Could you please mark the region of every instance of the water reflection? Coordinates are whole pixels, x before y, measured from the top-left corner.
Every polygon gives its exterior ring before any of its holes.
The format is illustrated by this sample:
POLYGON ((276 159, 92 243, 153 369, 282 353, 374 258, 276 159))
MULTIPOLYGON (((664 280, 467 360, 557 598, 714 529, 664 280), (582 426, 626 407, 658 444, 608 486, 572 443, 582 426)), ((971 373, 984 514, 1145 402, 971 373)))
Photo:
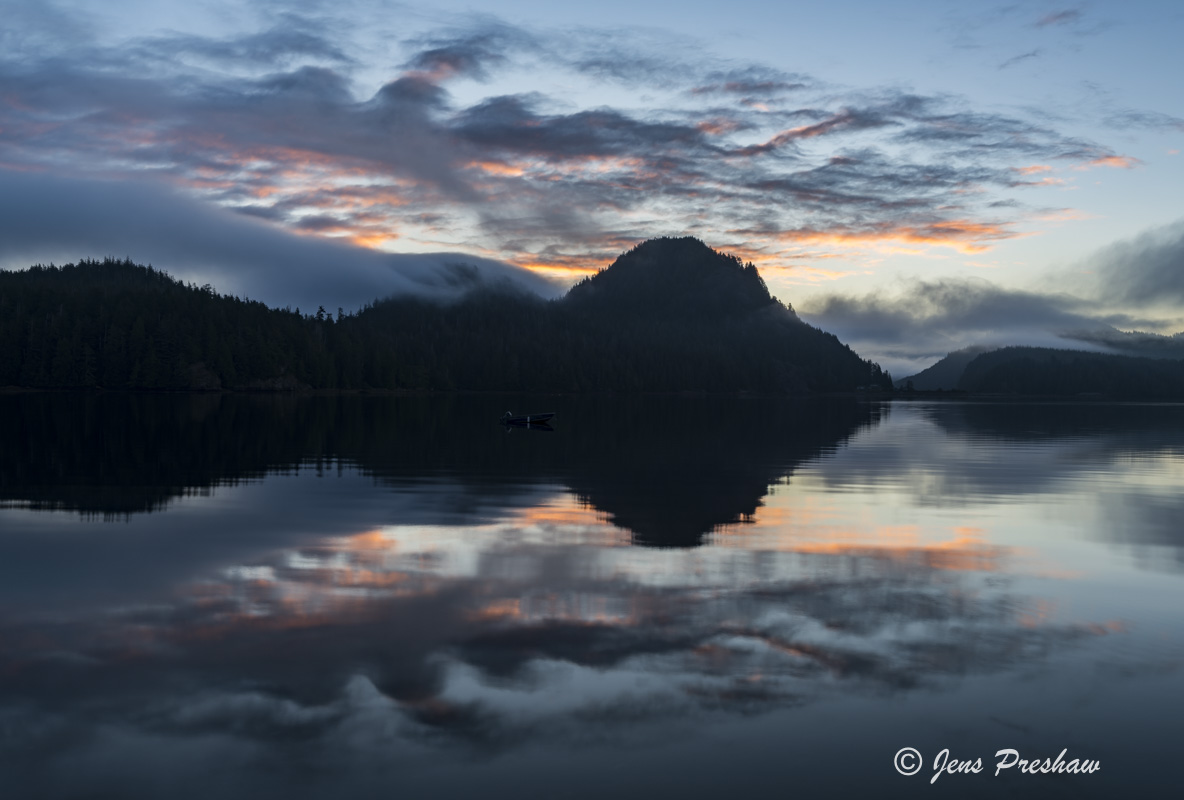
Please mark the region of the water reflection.
POLYGON ((1180 599, 1179 580, 1146 552, 1128 566, 1112 558, 1114 541, 1165 548, 1178 565, 1180 546, 1141 501, 1151 497, 1174 509, 1181 409, 1162 407, 1145 418, 1092 410, 1072 424, 1024 409, 1018 423, 996 408, 676 399, 571 401, 548 435, 505 434, 482 408, 505 406, 505 399, 24 398, 4 398, 0 534, 0 769, 14 785, 50 796, 284 796, 519 793, 550 773, 549 793, 582 796, 784 791, 789 776, 800 790, 915 794, 917 785, 895 783, 888 758, 904 744, 990 756, 1000 745, 1042 750, 1076 747, 1108 764, 1100 780, 1032 784, 949 781, 927 791, 1099 795, 1168 775, 1132 769, 1131 751, 1166 754, 1172 740, 1154 738, 1180 711, 1182 645, 1171 610, 1180 599), (841 755, 849 761, 839 778, 821 765, 841 755))
POLYGON ((350 464, 392 486, 447 477, 464 496, 450 499, 458 511, 490 504, 516 505, 525 485, 561 482, 646 543, 661 546, 695 546, 712 529, 753 515, 769 485, 790 473, 797 464, 835 448, 861 428, 877 423, 887 406, 845 400, 826 402, 653 397, 624 399, 547 398, 558 410, 562 436, 548 437, 496 425, 502 397, 383 398, 106 395, 92 396, 26 394, 0 398, 0 503, 35 510, 72 510, 109 519, 164 509, 171 500, 275 473, 312 469, 318 474, 350 464))
POLYGON ((829 487, 840 491, 891 493, 909 497, 911 504, 936 508, 990 504, 1043 506, 1048 525, 1070 523, 1076 532, 1104 538, 1134 553, 1146 569, 1184 569, 1184 492, 1184 406, 1163 404, 950 403, 898 407, 897 424, 880 429, 819 469, 829 487))
POLYGON ((809 546, 774 552, 732 546, 638 554, 616 528, 569 507, 570 519, 559 524, 524 519, 478 528, 451 529, 395 527, 338 537, 225 569, 180 586, 171 601, 6 624, 3 697, 30 699, 63 711, 99 697, 123 714, 149 695, 168 708, 153 726, 221 726, 246 736, 320 736, 341 723, 341 691, 360 684, 394 702, 390 713, 458 738, 499 746, 545 732, 569 713, 603 714, 621 705, 603 724, 631 726, 642 708, 659 717, 707 709, 747 713, 811 700, 835 680, 869 691, 910 689, 947 675, 994 671, 1119 627, 1105 624, 1066 624, 1044 619, 1038 603, 986 579, 1005 568, 1011 553, 965 533, 929 546, 809 546), (594 669, 599 683, 616 670, 646 674, 646 690, 622 685, 617 693, 581 685, 570 670, 594 669), (509 685, 515 696, 570 693, 558 708, 519 708, 500 697, 509 685), (242 719, 204 696, 216 687, 250 699, 242 719), (201 708, 172 707, 169 696, 179 688, 202 691, 201 708), (538 665, 564 665, 557 675, 538 665))

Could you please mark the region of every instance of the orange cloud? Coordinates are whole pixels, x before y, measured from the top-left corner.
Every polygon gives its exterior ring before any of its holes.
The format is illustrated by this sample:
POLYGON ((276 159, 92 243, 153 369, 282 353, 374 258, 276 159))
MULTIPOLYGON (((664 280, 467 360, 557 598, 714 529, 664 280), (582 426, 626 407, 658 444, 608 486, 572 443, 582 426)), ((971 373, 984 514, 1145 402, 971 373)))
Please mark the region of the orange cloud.
POLYGON ((513 265, 541 274, 548 274, 561 279, 577 279, 587 275, 592 275, 609 265, 611 261, 600 260, 597 266, 588 266, 586 261, 577 257, 572 257, 580 263, 525 261, 512 261, 513 265))
POLYGON ((519 177, 525 174, 524 168, 520 166, 501 162, 489 161, 473 161, 466 165, 467 168, 472 168, 481 170, 489 174, 508 177, 519 177))
POLYGON ((980 253, 991 247, 984 242, 1015 238, 1023 235, 1002 224, 964 220, 949 220, 920 225, 894 224, 888 223, 862 230, 841 229, 827 230, 802 229, 779 231, 746 231, 782 242, 846 246, 879 246, 889 242, 900 242, 950 248, 966 254, 980 253))
POLYGON ((1143 163, 1135 158, 1127 156, 1105 156, 1090 161, 1074 168, 1080 170, 1085 170, 1094 167, 1111 167, 1116 168, 1131 169, 1143 163))
POLYGON ((1072 208, 1064 208, 1047 212, 1039 215, 1034 218, 1041 221, 1054 222, 1062 222, 1088 220, 1097 218, 1098 215, 1072 208))
POLYGON ((696 127, 699 131, 711 135, 721 135, 734 132, 741 127, 740 123, 734 120, 723 118, 715 118, 698 123, 696 127))
POLYGON ((918 563, 930 568, 948 571, 968 571, 993 572, 1001 570, 1001 562, 1011 551, 1007 548, 987 544, 978 536, 958 536, 951 540, 929 545, 897 545, 861 544, 842 542, 801 543, 792 547, 792 551, 802 553, 839 555, 876 558, 911 564, 918 563))
POLYGON ((879 526, 869 529, 852 529, 819 525, 823 512, 814 512, 802 517, 772 513, 773 508, 760 508, 751 527, 730 526, 718 532, 714 545, 807 554, 879 559, 907 565, 919 565, 938 570, 992 572, 1001 571, 1004 560, 1018 553, 1016 548, 994 545, 986 541, 984 529, 974 527, 954 527, 952 539, 929 543, 922 542, 922 529, 915 525, 879 526), (805 539, 811 528, 819 538, 805 539))
MULTIPOLYGON (((738 155, 746 156, 756 155, 774 150, 796 140, 814 138, 841 129, 851 127, 858 124, 856 116, 849 112, 843 111, 812 125, 800 126, 783 131, 762 144, 746 146, 734 152, 738 155)), ((753 105, 767 111, 768 107, 753 105)))
POLYGON ((470 620, 480 621, 522 620, 523 616, 521 606, 521 600, 516 598, 504 598, 490 602, 478 609, 472 611, 467 615, 470 620))
POLYGON ((361 233, 350 235, 349 238, 350 242, 359 246, 371 249, 378 249, 391 240, 397 238, 397 234, 383 233, 361 233))

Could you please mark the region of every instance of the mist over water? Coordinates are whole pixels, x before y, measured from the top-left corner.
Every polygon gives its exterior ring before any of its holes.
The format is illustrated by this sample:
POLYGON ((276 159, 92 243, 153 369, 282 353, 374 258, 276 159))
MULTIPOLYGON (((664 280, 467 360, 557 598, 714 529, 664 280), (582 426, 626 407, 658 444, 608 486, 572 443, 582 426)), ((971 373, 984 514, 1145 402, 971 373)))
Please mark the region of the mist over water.
POLYGON ((869 403, 852 400, 459 396, 415 398, 24 394, 0 399, 0 773, 18 796, 74 797, 554 796, 892 795, 1091 797, 1179 784, 1171 766, 1182 705, 1184 642, 1176 613, 1184 593, 1184 405, 869 403), (1094 775, 992 775, 997 749, 1016 748, 1024 758, 1097 758, 1104 768, 1094 775), (944 775, 931 787, 932 760, 941 749, 988 765, 981 775, 944 775), (553 432, 501 428, 495 421, 505 412, 556 411, 553 432), (903 746, 916 747, 926 761, 918 776, 900 776, 891 761, 903 746))

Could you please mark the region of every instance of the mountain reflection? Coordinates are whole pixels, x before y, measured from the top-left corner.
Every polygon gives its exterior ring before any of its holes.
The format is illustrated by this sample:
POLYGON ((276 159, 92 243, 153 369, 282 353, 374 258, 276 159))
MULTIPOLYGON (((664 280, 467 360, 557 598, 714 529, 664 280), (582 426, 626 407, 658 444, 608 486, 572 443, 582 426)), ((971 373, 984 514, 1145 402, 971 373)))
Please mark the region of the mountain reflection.
POLYGON ((826 402, 653 397, 613 400, 548 398, 541 402, 559 405, 559 436, 548 437, 495 425, 503 399, 447 396, 441 398, 275 397, 32 394, 0 397, 0 502, 36 510, 68 510, 110 518, 161 510, 172 500, 277 472, 353 465, 393 486, 444 474, 454 478, 462 492, 452 507, 462 510, 487 504, 526 505, 522 485, 559 481, 635 535, 638 543, 659 546, 697 546, 712 529, 752 516, 769 488, 801 462, 833 449, 861 428, 878 422, 885 407, 848 400, 826 402))
POLYGON ((1005 402, 934 402, 894 408, 902 423, 863 439, 857 448, 820 466, 828 484, 836 488, 892 490, 907 493, 916 505, 937 507, 981 503, 1019 503, 1056 504, 1074 496, 1071 514, 1089 510, 1089 518, 1099 517, 1103 523, 1085 526, 1114 543, 1132 551, 1148 569, 1184 571, 1184 497, 1179 490, 1181 457, 1184 453, 1184 406, 1176 404, 1031 403, 1005 402))
MULTIPOLYGON (((784 789, 787 752, 812 796, 878 787, 901 745, 988 755, 1003 744, 1054 755, 1064 746, 1103 759, 1118 781, 1118 731, 1167 730, 1184 650, 1178 635, 1179 485, 1184 407, 1084 410, 929 403, 880 404, 692 398, 313 398, 24 395, 0 399, 0 772, 18 796, 459 796, 520 794, 535 774, 551 769, 569 794, 601 797, 613 786, 566 776, 604 775, 604 763, 633 759, 627 793, 648 795, 682 779, 680 794, 713 797, 736 784, 754 796, 784 789), (506 408, 543 408, 557 410, 555 432, 505 431, 495 421, 506 408), (719 732, 731 742, 730 760, 760 753, 754 772, 713 763, 719 732), (836 778, 825 760, 850 746, 853 775, 836 778), (924 713, 938 731, 923 742, 915 718, 924 713), (1115 557, 1116 544, 1136 555, 1133 564, 1115 557)), ((1129 736, 1137 755, 1175 740, 1129 736)))

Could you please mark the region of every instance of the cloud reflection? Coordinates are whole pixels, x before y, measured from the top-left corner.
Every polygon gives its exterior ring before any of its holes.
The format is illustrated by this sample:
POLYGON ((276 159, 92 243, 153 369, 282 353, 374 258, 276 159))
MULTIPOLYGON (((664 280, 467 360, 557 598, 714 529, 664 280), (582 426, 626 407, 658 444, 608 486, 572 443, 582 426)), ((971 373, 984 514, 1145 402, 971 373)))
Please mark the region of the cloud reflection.
POLYGON ((124 715, 148 693, 158 707, 143 724, 190 734, 210 730, 258 740, 330 736, 348 713, 343 693, 362 679, 384 697, 400 726, 424 726, 477 746, 498 746, 565 727, 564 717, 575 710, 617 725, 603 714, 605 701, 625 703, 635 690, 605 698, 595 684, 615 672, 660 676, 663 687, 651 705, 663 716, 752 710, 808 702, 830 692, 822 678, 850 683, 848 690, 882 691, 916 688, 944 676, 1001 670, 1112 629, 1054 622, 1034 601, 983 581, 1008 561, 1008 551, 963 534, 931 547, 792 547, 779 551, 710 546, 699 551, 649 551, 580 541, 582 531, 612 527, 589 510, 577 525, 551 524, 541 537, 515 522, 451 530, 396 527, 322 540, 314 547, 280 551, 268 559, 229 568, 181 586, 169 603, 140 608, 77 610, 68 618, 30 623, 9 619, 4 626, 4 697, 30 699, 58 708, 85 708, 99 695, 110 713, 124 715), (499 709, 498 694, 509 690, 540 698, 536 708, 499 709), (571 695, 558 705, 546 700, 561 677, 571 695), (206 687, 171 696, 166 686, 206 687), (581 684, 582 670, 595 670, 591 687, 581 684))
MULTIPOLYGON (((1049 578, 1027 545, 1007 544, 989 510, 999 502, 1081 497, 1083 484, 1112 492, 1106 504, 1127 523, 1142 517, 1120 498, 1153 494, 1162 518, 1174 507, 1162 467, 1116 473, 1114 462, 1161 458, 1175 447, 1172 406, 1143 407, 1142 421, 1098 407, 898 405, 886 417, 832 410, 831 422, 808 406, 778 407, 824 433, 789 441, 793 427, 774 418, 764 427, 699 424, 701 452, 620 423, 629 402, 597 402, 561 417, 569 426, 547 436, 521 436, 462 420, 485 400, 452 399, 430 408, 410 399, 222 400, 208 406, 152 401, 138 407, 145 425, 166 425, 169 412, 234 433, 241 451, 222 446, 152 473, 160 501, 109 524, 59 510, 95 502, 85 483, 54 484, 30 458, 4 460, 8 497, 38 497, 38 505, 3 509, 4 592, 0 596, 0 731, 0 763, 24 784, 77 793, 82 780, 101 787, 152 779, 143 758, 189 775, 196 795, 218 787, 195 766, 215 757, 235 780, 231 795, 283 784, 299 797, 333 776, 384 783, 394 774, 422 778, 441 764, 496 764, 534 754, 668 740, 677 733, 863 699, 944 691, 958 682, 1063 662, 1134 634, 1125 618, 1096 609, 1074 614, 1071 570, 1049 578), (620 523, 652 517, 678 499, 658 486, 650 496, 603 485, 623 454, 621 485, 695 461, 697 452, 720 455, 718 504, 686 516, 682 546, 655 547, 620 523), (907 521, 887 519, 899 507, 939 510, 907 521), (1098 464, 1127 483, 1096 483, 1098 464), (186 480, 210 491, 175 499, 186 480), (622 443, 633 441, 653 456, 648 463, 622 443), (260 411, 285 422, 256 425, 260 411), (18 567, 37 585, 22 586, 18 567)), ((684 399, 656 404, 679 426, 713 404, 684 399)), ((33 430, 68 432, 88 414, 66 413, 55 428, 51 411, 33 430)))

